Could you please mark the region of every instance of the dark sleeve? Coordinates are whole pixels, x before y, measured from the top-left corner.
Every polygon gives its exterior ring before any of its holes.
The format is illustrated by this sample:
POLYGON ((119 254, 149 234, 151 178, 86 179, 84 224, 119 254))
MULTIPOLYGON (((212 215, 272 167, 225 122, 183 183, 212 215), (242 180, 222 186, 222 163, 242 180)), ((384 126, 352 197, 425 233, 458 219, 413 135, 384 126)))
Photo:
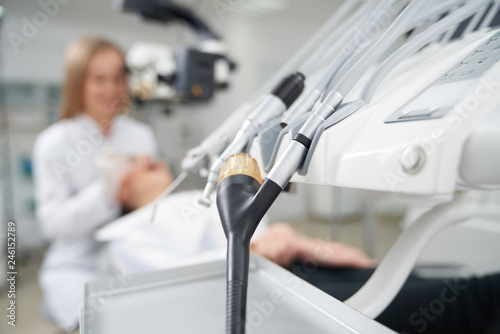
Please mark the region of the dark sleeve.
MULTIPOLYGON (((479 278, 461 279, 452 278, 440 279, 425 279, 412 275, 407 280, 401 290, 389 306, 376 320, 397 332, 411 334, 444 334, 448 333, 457 334, 478 334, 492 331, 500 325, 500 273, 479 278)), ((295 263, 288 270, 315 286, 343 302, 357 291, 366 282, 374 271, 370 269, 340 268, 329 268, 319 267, 312 270, 303 264, 295 263)))

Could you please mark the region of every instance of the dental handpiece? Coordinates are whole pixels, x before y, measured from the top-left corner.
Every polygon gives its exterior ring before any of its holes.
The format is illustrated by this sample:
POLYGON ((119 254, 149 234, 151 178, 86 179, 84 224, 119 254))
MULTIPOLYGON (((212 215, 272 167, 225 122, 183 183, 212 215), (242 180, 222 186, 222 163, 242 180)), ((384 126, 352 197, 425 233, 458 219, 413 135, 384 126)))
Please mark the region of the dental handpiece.
POLYGON ((199 202, 199 203, 208 207, 211 203, 210 196, 216 186, 219 176, 219 172, 224 161, 233 154, 241 152, 250 139, 254 137, 264 124, 271 119, 282 114, 285 110, 289 108, 300 95, 304 89, 305 76, 298 71, 284 78, 250 115, 245 121, 233 140, 212 165, 209 174, 207 183, 199 202))

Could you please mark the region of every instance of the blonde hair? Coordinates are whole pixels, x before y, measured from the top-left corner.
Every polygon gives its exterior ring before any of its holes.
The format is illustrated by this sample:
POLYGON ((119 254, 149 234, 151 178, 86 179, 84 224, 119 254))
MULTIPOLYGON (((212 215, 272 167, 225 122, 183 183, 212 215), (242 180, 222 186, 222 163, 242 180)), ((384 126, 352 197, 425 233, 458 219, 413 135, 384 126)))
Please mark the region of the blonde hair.
POLYGON ((85 37, 74 42, 66 49, 66 59, 65 78, 64 85, 62 89, 63 101, 60 115, 60 119, 72 118, 82 112, 84 108, 83 101, 83 92, 85 77, 87 66, 91 58, 99 52, 106 50, 114 50, 124 58, 123 51, 115 44, 105 39, 98 37, 85 37))

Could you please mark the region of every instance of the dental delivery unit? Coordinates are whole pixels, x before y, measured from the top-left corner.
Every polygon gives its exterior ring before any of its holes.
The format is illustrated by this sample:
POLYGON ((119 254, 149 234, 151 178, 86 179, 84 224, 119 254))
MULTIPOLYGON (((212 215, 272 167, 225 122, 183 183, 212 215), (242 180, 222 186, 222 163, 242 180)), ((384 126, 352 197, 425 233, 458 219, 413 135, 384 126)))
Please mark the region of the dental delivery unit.
MULTIPOLYGON (((274 312, 281 322, 259 328, 259 333, 325 332, 346 333, 393 333, 374 320, 396 296, 428 242, 442 229, 475 218, 500 220, 500 212, 479 206, 462 194, 469 189, 493 190, 500 187, 500 40, 499 17, 500 1, 482 0, 451 0, 439 1, 417 0, 347 0, 308 41, 252 98, 240 105, 214 133, 187 154, 182 163, 183 171, 156 204, 171 193, 189 174, 209 176, 202 196, 197 200, 204 206, 217 205, 227 241, 227 261, 175 269, 168 272, 138 275, 129 290, 115 296, 116 308, 103 311, 110 318, 119 319, 119 301, 139 302, 139 296, 150 302, 148 307, 161 318, 150 322, 145 329, 156 332, 166 327, 173 332, 199 331, 221 333, 220 323, 210 317, 218 311, 226 314, 226 334, 238 334, 254 332, 247 324, 247 305, 274 289, 281 289, 288 297, 287 306, 274 312), (410 201, 426 201, 434 204, 431 209, 408 224, 365 285, 350 298, 343 303, 305 283, 295 290, 283 284, 285 270, 256 256, 250 256, 250 240, 260 222, 280 193, 286 190, 291 181, 356 189, 370 194, 391 195, 410 201), (193 308, 203 325, 187 324, 189 298, 203 300, 193 308), (172 312, 180 320, 170 327, 160 326, 162 314, 172 312), (163 303, 153 302, 155 293, 164 296, 163 303), (219 294, 226 297, 226 306, 221 305, 219 294), (216 203, 211 203, 210 195, 216 191, 216 203), (174 289, 181 278, 187 281, 174 289)), ((111 328, 89 312, 87 305, 104 291, 104 282, 88 284, 81 333, 94 333, 111 328)), ((128 324, 122 331, 129 332, 135 325, 128 324)))

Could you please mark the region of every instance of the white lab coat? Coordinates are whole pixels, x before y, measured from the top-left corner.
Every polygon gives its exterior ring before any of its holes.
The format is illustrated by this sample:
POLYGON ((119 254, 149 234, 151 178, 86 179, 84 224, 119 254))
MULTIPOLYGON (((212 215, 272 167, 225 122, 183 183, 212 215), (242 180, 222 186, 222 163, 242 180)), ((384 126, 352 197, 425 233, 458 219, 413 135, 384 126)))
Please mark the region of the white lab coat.
POLYGON ((39 135, 35 143, 33 154, 35 189, 37 208, 36 213, 43 235, 52 242, 44 258, 39 278, 45 301, 45 307, 49 314, 63 329, 71 330, 79 324, 77 311, 83 301, 85 283, 96 278, 99 249, 100 244, 93 239, 95 229, 116 218, 121 212, 120 205, 114 200, 104 195, 104 185, 99 173, 97 162, 103 151, 110 149, 127 154, 140 154, 157 155, 157 147, 152 130, 148 126, 122 114, 116 118, 108 135, 103 137, 95 121, 84 113, 71 119, 62 120, 50 126, 39 135))
MULTIPOLYGON (((103 242, 107 242, 107 260, 112 272, 127 274, 165 269, 223 259, 226 255, 226 239, 219 216, 214 195, 212 199, 212 205, 208 208, 196 203, 202 192, 197 190, 174 193, 161 202, 157 210, 154 221, 151 220, 154 205, 150 204, 132 212, 97 230, 96 239, 103 242)), ((266 218, 262 221, 254 234, 255 239, 266 229, 266 218)))

